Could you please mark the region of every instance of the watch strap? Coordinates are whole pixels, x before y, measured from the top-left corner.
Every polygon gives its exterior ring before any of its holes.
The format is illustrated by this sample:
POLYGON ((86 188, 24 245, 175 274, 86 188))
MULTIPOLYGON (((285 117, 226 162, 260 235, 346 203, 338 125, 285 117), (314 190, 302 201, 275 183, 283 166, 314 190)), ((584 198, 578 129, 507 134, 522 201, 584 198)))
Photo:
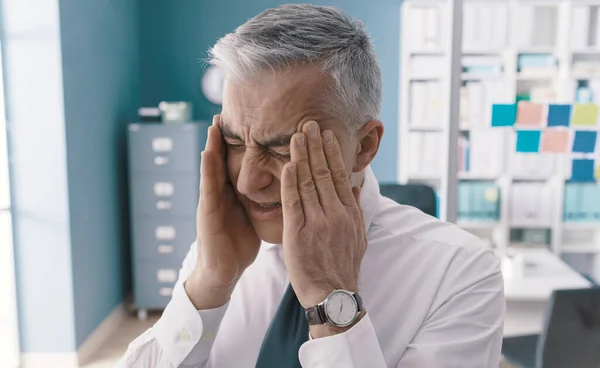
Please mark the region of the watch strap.
POLYGON ((305 312, 306 318, 309 325, 321 325, 327 323, 327 319, 325 315, 325 311, 322 303, 314 307, 306 308, 305 312))

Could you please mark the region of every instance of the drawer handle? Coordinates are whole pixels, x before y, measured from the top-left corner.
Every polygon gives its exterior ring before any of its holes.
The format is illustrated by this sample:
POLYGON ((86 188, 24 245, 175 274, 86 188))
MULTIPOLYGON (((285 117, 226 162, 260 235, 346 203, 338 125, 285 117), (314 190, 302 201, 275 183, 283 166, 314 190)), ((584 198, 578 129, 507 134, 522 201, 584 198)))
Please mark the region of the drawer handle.
POLYGON ((158 166, 164 166, 169 164, 169 160, 168 157, 160 156, 156 156, 154 160, 154 163, 158 166))
POLYGON ((175 228, 171 226, 160 226, 155 229, 155 235, 156 239, 161 240, 171 240, 175 238, 176 234, 175 228))
POLYGON ((156 208, 159 210, 168 210, 172 209, 172 202, 170 201, 158 201, 156 204, 156 208))
POLYGON ((156 196, 163 197, 168 197, 173 195, 174 191, 174 187, 173 183, 169 182, 157 182, 155 183, 154 184, 154 193, 156 196))
POLYGON ((157 137, 152 140, 152 149, 156 152, 168 152, 172 150, 173 145, 173 141, 171 138, 167 137, 157 137))
POLYGON ((175 283, 177 280, 177 271, 173 269, 159 269, 157 272, 157 281, 161 282, 162 283, 175 283))
POLYGON ((168 245, 159 245, 157 248, 158 253, 161 254, 170 254, 174 252, 174 246, 168 245))
POLYGON ((159 295, 167 297, 171 297, 173 292, 173 288, 169 287, 163 287, 159 289, 159 295))

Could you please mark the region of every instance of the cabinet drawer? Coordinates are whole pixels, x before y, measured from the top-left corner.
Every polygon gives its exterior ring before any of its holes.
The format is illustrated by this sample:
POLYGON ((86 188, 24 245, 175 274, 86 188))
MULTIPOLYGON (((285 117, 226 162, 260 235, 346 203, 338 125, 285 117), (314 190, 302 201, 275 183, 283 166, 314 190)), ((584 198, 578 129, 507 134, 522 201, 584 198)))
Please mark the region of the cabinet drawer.
POLYGON ((172 261, 166 262, 148 262, 139 261, 134 263, 134 303, 138 308, 153 309, 164 309, 171 298, 174 286, 178 278, 181 264, 172 261))
POLYGON ((195 219, 187 218, 179 220, 175 218, 167 218, 163 219, 153 218, 134 219, 133 226, 133 251, 135 260, 156 260, 173 259, 180 262, 184 259, 196 237, 196 226, 195 219))
POLYGON ((191 174, 170 174, 144 173, 133 173, 131 178, 132 188, 131 194, 132 202, 132 212, 137 215, 156 216, 176 216, 195 217, 199 193, 199 178, 191 174))
POLYGON ((129 129, 129 145, 130 171, 173 172, 185 172, 199 174, 200 153, 205 145, 207 125, 191 123, 189 124, 150 124, 146 125, 140 124, 130 124, 129 129))

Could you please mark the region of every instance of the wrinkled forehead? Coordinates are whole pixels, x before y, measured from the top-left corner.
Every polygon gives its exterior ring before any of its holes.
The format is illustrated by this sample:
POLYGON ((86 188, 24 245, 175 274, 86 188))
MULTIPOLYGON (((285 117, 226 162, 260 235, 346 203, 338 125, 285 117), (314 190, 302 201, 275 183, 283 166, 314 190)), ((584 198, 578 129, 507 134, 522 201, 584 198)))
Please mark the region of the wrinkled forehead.
POLYGON ((222 120, 231 129, 242 135, 242 131, 250 131, 252 135, 287 133, 298 131, 303 123, 309 120, 315 120, 322 124, 330 123, 333 117, 328 114, 325 97, 330 85, 329 78, 318 69, 313 67, 302 67, 282 72, 274 72, 264 73, 250 80, 241 81, 231 78, 226 79, 224 89, 222 120))

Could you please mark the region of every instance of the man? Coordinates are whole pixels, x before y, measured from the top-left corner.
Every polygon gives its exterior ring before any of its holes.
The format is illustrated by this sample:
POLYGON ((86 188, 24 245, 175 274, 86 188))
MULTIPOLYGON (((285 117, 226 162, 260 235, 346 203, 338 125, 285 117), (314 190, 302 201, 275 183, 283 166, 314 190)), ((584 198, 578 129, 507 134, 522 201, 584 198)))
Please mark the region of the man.
POLYGON ((497 259, 476 237, 407 206, 401 206, 379 195, 379 187, 369 165, 379 148, 384 127, 378 118, 381 98, 381 75, 370 39, 362 26, 334 8, 305 5, 286 5, 263 12, 217 42, 211 52, 212 63, 226 70, 222 114, 214 119, 202 157, 200 195, 197 217, 197 238, 184 261, 172 299, 157 324, 131 343, 119 367, 386 367, 421 368, 452 367, 469 368, 498 367, 504 314, 503 284, 497 259))

